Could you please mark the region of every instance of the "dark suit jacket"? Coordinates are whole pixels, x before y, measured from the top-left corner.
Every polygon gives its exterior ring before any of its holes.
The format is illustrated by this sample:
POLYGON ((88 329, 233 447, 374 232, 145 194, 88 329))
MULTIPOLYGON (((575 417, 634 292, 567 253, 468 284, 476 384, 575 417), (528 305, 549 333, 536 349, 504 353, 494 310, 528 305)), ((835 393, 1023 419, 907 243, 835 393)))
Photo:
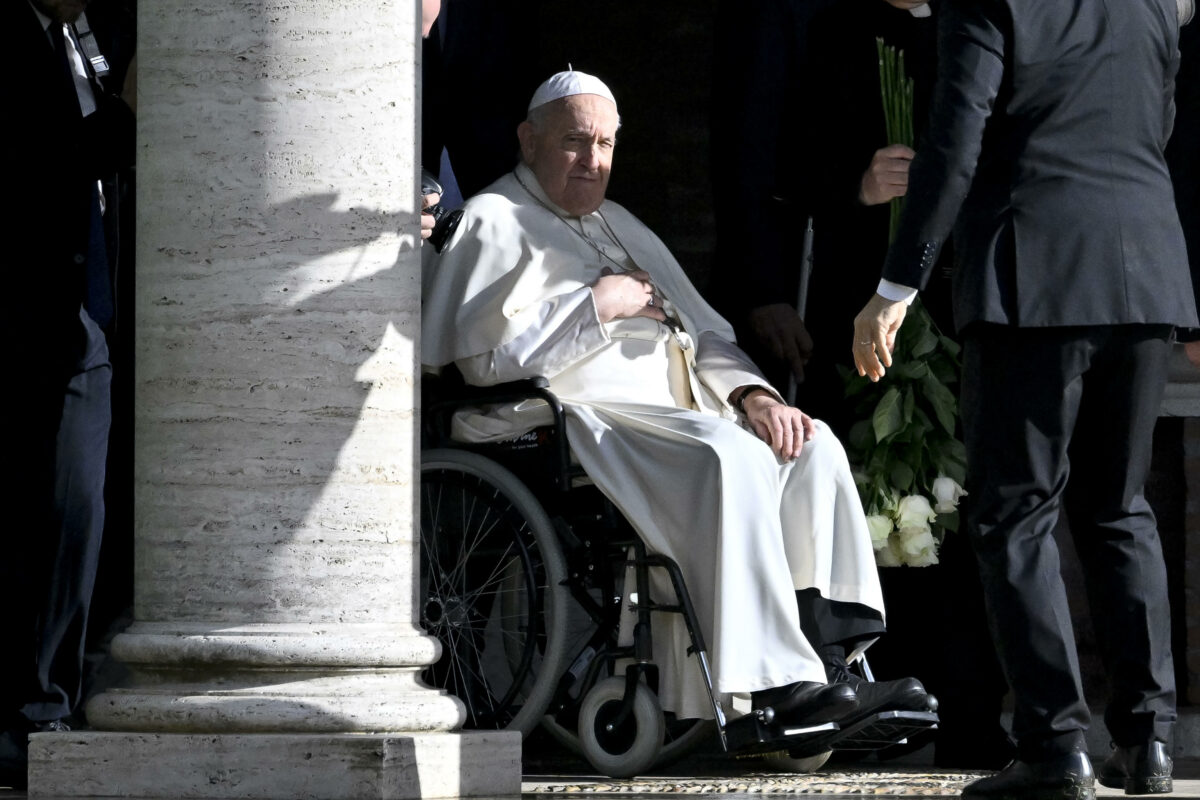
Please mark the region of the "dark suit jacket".
POLYGON ((11 349, 21 371, 32 370, 57 380, 81 353, 83 338, 78 313, 86 291, 86 257, 88 249, 93 189, 97 180, 110 177, 118 167, 133 161, 134 117, 125 103, 94 86, 98 110, 84 119, 77 100, 36 14, 25 0, 0 3, 0 29, 17 70, 6 95, 10 136, 6 151, 10 196, 15 202, 7 220, 6 246, 11 260, 5 283, 9 293, 4 315, 6 325, 20 336, 11 349))
POLYGON ((1022 326, 1105 325, 1128 323, 1160 323, 1195 326, 1196 316, 1184 243, 1163 151, 1171 130, 1179 32, 1175 0, 945 0, 939 30, 939 76, 928 134, 912 166, 906 213, 885 265, 884 278, 909 286, 921 286, 955 220, 955 318, 960 328, 976 320, 1022 326))

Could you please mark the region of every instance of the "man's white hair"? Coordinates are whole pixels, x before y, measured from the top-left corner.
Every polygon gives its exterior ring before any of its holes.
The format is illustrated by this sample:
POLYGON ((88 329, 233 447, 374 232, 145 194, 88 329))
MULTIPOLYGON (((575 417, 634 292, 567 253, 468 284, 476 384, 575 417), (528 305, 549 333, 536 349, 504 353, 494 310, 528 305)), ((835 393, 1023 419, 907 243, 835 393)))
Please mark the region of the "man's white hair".
POLYGON ((1181 26, 1186 24, 1191 21, 1195 13, 1195 0, 1177 0, 1177 4, 1179 23, 1181 26))

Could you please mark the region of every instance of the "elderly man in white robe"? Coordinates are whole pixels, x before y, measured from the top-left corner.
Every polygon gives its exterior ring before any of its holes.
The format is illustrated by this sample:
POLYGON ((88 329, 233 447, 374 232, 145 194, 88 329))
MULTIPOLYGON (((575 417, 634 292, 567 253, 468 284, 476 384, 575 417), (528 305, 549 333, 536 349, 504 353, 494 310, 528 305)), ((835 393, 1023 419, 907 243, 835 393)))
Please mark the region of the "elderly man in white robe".
MULTIPOLYGON (((523 163, 466 203, 459 227, 440 255, 426 252, 422 360, 431 367, 455 363, 468 384, 485 385, 543 375, 565 408, 571 451, 600 490, 621 510, 649 547, 678 561, 711 649, 714 683, 719 694, 751 694, 752 708, 772 707, 790 723, 846 722, 884 708, 924 708, 929 698, 915 678, 868 684, 845 667, 883 631, 883 604, 868 529, 842 446, 827 427, 787 404, 735 344, 731 327, 704 302, 662 242, 623 207, 604 199, 620 120, 612 93, 598 78, 570 70, 553 76, 537 90, 518 132, 523 163)), ((659 614, 653 624, 661 703, 682 718, 712 716, 699 672, 686 661, 687 636, 679 615, 659 614)), ((455 436, 478 441, 512 436, 539 423, 546 407, 531 402, 458 421, 455 436)))

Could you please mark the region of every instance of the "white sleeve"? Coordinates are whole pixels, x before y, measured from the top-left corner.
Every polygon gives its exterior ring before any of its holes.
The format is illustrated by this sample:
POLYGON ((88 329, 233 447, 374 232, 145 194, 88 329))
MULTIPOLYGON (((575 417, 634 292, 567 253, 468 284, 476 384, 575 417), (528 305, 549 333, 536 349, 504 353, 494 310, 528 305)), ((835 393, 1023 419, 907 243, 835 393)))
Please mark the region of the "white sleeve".
POLYGON ((877 294, 886 299, 895 302, 902 301, 910 305, 918 294, 918 290, 886 279, 881 279, 877 289, 877 294))
POLYGON ((699 379, 728 406, 731 393, 740 386, 760 386, 773 394, 779 401, 784 402, 778 392, 771 386, 751 359, 735 344, 710 331, 705 331, 698 339, 696 353, 696 372, 699 379))
POLYGON ((550 378, 609 342, 609 336, 598 318, 591 288, 586 286, 566 294, 551 298, 528 311, 534 318, 521 334, 491 351, 455 361, 467 384, 484 386, 514 380, 539 376, 550 378))

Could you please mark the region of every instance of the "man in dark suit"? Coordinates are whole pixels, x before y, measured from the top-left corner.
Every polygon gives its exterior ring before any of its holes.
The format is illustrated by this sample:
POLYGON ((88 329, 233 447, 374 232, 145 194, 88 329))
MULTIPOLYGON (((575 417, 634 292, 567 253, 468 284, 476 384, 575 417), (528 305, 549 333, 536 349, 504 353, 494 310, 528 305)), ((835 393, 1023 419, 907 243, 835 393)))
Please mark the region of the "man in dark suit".
POLYGON ((996 643, 1016 701, 1013 725, 1019 759, 999 774, 970 785, 964 798, 1082 798, 1094 796, 1093 772, 1083 745, 1089 719, 1052 529, 1063 504, 1083 565, 1112 689, 1105 717, 1115 748, 1100 770, 1100 782, 1132 792, 1163 792, 1171 789, 1171 763, 1165 747, 1176 714, 1165 571, 1153 513, 1142 496, 1173 327, 1198 324, 1183 239, 1163 152, 1171 131, 1180 16, 1175 0, 1059 0, 946 0, 940 30, 940 66, 928 135, 912 163, 906 208, 877 293, 856 319, 853 351, 860 373, 881 379, 910 295, 923 284, 956 218, 955 318, 964 342, 963 418, 968 452, 969 528, 976 548, 996 643))
POLYGON ((104 230, 114 197, 104 195, 100 182, 133 157, 133 111, 127 103, 105 91, 96 77, 105 62, 75 27, 87 0, 16 0, 0 5, 0 29, 18 73, 5 96, 11 125, 6 168, 11 199, 6 237, 8 303, 4 310, 9 379, 8 404, 14 468, 5 480, 5 509, 10 518, 0 539, 0 609, 3 621, 0 684, 0 782, 23 786, 28 733, 60 728, 79 700, 84 638, 104 516, 104 468, 110 420, 110 366, 103 328, 113 317, 110 240, 104 230))

